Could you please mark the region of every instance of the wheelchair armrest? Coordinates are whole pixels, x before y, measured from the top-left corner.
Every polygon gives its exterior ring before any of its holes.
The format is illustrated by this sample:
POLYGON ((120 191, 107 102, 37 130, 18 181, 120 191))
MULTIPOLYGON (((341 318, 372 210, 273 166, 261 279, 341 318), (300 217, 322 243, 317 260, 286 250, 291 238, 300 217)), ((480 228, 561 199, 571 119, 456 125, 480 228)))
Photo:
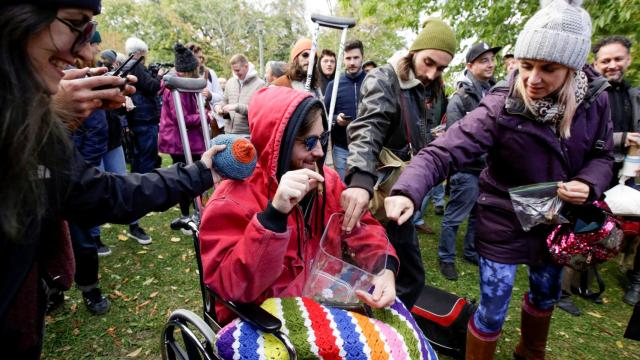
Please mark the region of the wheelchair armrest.
POLYGON ((242 320, 248 323, 263 332, 268 333, 274 333, 279 331, 282 326, 282 322, 277 318, 256 304, 244 303, 238 303, 224 300, 208 287, 207 290, 212 296, 215 299, 221 303, 227 308, 233 312, 242 320))

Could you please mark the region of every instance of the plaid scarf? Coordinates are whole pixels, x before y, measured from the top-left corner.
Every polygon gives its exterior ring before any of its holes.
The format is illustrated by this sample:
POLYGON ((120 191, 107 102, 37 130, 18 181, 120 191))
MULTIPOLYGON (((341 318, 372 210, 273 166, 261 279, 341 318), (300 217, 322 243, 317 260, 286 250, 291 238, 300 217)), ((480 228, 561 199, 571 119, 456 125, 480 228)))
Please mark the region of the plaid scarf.
MULTIPOLYGON (((546 123, 552 125, 557 125, 563 117, 565 109, 565 105, 558 103, 556 98, 552 97, 545 97, 531 102, 531 106, 536 120, 542 123, 546 123)), ((579 70, 575 73, 574 78, 576 85, 576 90, 575 94, 576 98, 576 105, 579 105, 583 101, 588 89, 588 80, 586 75, 583 71, 579 70)))

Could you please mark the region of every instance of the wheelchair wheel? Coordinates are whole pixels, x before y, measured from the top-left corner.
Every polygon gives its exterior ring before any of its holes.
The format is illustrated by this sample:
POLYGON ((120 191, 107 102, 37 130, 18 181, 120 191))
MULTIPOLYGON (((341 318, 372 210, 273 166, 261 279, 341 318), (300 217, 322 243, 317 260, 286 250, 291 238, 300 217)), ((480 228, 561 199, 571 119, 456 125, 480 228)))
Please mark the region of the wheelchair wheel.
POLYGON ((162 360, 210 360, 219 359, 214 353, 213 348, 213 344, 215 340, 215 334, 211 328, 196 314, 188 310, 182 309, 178 309, 171 314, 166 324, 162 334, 161 343, 162 360))

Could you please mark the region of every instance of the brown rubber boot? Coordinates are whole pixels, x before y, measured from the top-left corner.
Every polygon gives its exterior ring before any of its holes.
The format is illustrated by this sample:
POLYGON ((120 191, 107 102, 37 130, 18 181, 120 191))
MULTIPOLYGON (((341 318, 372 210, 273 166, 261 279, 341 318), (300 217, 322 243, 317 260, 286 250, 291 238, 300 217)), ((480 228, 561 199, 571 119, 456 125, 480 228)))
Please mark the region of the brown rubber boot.
POLYGON ((544 311, 534 308, 526 298, 523 302, 521 314, 521 335, 520 340, 515 350, 514 355, 516 359, 536 360, 545 358, 546 345, 553 309, 544 311))
MULTIPOLYGON (((498 337, 491 339, 483 339, 473 330, 471 325, 468 325, 467 330, 465 358, 465 360, 489 360, 493 359, 496 348, 498 337)), ((473 317, 470 321, 473 321, 473 317)))

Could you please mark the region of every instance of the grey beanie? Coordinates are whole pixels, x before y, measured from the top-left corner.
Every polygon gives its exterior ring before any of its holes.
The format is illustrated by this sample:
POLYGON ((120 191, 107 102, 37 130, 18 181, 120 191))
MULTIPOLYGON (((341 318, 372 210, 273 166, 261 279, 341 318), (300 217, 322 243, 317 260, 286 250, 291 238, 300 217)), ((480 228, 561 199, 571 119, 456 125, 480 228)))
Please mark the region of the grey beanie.
POLYGON ((532 16, 527 22, 517 38, 514 54, 516 59, 523 59, 542 60, 562 64, 573 69, 581 69, 586 62, 591 45, 592 25, 590 16, 581 6, 583 0, 541 0, 541 9, 532 16))

